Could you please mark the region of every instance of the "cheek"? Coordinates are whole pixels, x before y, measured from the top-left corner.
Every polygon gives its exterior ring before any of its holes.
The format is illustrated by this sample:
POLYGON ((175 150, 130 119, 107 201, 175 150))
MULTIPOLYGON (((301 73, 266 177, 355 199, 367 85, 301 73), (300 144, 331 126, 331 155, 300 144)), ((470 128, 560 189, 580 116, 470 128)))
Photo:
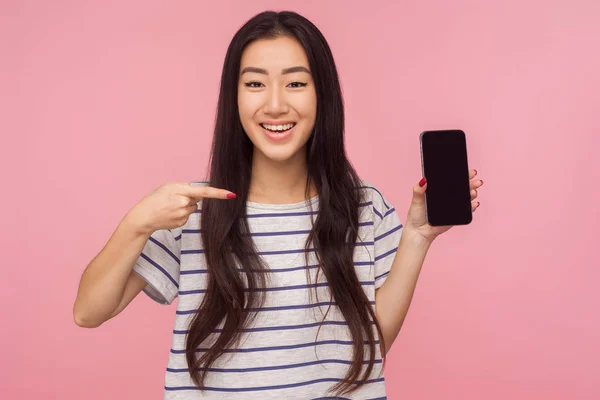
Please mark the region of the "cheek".
POLYGON ((296 137, 300 144, 304 145, 310 137, 315 126, 317 104, 316 95, 312 95, 308 93, 301 98, 297 98, 295 104, 295 109, 299 115, 303 122, 302 129, 297 137, 296 137))
POLYGON ((300 99, 299 109, 305 118, 314 118, 316 115, 316 108, 317 102, 316 95, 313 91, 312 93, 308 93, 300 99))
POLYGON ((249 96, 244 93, 238 93, 238 108, 240 120, 242 125, 246 130, 250 129, 253 123, 254 116, 257 110, 256 100, 253 96, 249 96))
POLYGON ((238 92, 238 108, 240 116, 243 120, 248 113, 248 101, 247 96, 245 96, 243 92, 238 92))

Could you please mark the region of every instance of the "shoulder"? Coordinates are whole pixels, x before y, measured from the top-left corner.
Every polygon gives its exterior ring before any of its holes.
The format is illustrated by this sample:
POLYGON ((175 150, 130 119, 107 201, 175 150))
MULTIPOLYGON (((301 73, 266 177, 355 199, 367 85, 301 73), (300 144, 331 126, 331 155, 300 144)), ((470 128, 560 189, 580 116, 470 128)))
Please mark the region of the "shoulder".
POLYGON ((379 188, 372 182, 368 180, 361 179, 359 189, 361 189, 364 197, 363 202, 371 203, 374 214, 382 214, 387 212, 393 208, 391 204, 387 199, 379 188))

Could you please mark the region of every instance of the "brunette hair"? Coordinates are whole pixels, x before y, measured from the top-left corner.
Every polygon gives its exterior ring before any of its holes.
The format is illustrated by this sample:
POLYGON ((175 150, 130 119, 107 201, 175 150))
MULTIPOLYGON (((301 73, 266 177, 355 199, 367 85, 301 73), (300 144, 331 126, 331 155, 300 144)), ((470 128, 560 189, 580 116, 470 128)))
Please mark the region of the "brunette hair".
POLYGON ((306 243, 306 259, 308 267, 308 248, 315 248, 318 262, 317 282, 320 270, 326 277, 333 300, 345 318, 353 341, 353 356, 347 375, 331 389, 341 394, 354 392, 369 379, 375 363, 377 339, 373 330, 374 324, 378 332, 381 352, 385 362, 385 344, 375 312, 354 271, 353 255, 359 229, 359 205, 365 198, 358 175, 347 158, 344 143, 344 109, 340 83, 331 50, 319 29, 306 18, 296 13, 266 11, 255 16, 242 26, 232 39, 224 60, 208 176, 210 186, 224 188, 238 194, 235 200, 224 201, 206 198, 202 200, 201 233, 208 269, 206 294, 191 321, 186 343, 186 356, 190 374, 195 385, 201 389, 210 367, 226 350, 239 344, 240 332, 254 317, 248 310, 264 305, 269 273, 252 240, 246 214, 246 205, 251 178, 253 145, 241 126, 237 102, 237 91, 242 53, 248 44, 256 40, 287 36, 298 40, 306 53, 316 89, 317 107, 315 127, 306 145, 307 178, 306 199, 312 182, 319 194, 319 209, 306 243), (222 324, 222 331, 208 350, 198 352, 198 347, 222 324), (366 350, 368 350, 366 369, 361 375, 366 350))

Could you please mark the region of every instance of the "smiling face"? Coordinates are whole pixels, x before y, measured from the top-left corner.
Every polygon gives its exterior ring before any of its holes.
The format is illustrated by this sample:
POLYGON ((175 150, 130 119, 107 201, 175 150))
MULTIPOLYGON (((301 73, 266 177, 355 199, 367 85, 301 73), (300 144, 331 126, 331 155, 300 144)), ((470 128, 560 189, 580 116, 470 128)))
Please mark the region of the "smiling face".
POLYGON ((306 54, 298 41, 287 36, 281 36, 274 39, 259 39, 249 44, 242 54, 238 90, 238 104, 240 119, 245 132, 254 145, 254 157, 264 157, 275 162, 286 162, 299 157, 305 157, 305 145, 311 134, 315 123, 317 100, 315 88, 306 54))

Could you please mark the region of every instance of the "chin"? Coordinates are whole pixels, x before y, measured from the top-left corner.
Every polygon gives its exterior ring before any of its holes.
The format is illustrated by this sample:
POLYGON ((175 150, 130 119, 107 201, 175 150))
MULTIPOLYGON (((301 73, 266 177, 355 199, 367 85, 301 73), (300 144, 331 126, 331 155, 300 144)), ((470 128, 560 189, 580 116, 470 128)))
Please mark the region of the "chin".
POLYGON ((265 138, 262 131, 253 131, 249 136, 250 140, 253 142, 255 155, 273 162, 284 163, 291 161, 297 157, 301 157, 301 153, 305 151, 305 145, 311 135, 300 131, 294 132, 295 135, 300 135, 300 137, 296 136, 291 138, 285 143, 274 143, 265 138))
POLYGON ((269 149, 265 151, 262 148, 257 150, 266 158, 272 161, 282 163, 286 162, 292 159, 296 153, 296 152, 290 150, 282 149, 278 151, 273 151, 273 149, 269 149))

